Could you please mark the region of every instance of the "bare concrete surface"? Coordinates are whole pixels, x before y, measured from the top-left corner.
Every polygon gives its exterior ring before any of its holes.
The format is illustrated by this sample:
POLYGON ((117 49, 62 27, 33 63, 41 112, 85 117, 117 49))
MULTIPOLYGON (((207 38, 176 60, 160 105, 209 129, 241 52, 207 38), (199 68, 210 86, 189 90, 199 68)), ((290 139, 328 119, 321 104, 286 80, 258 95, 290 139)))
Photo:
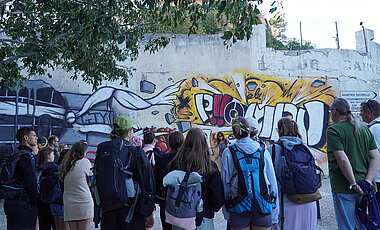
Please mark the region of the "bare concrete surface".
MULTIPOLYGON (((321 213, 321 219, 317 223, 317 230, 336 230, 337 228, 335 217, 331 192, 330 186, 329 179, 324 179, 323 184, 320 190, 323 197, 320 201, 321 213)), ((226 230, 226 222, 221 211, 219 211, 216 215, 214 219, 215 230, 226 230)), ((0 203, 1 206, 0 211, 0 230, 6 229, 6 219, 3 208, 3 199, 0 203)), ((154 215, 155 220, 155 224, 152 230, 158 230, 162 229, 160 220, 159 215, 159 211, 157 210, 154 215)), ((93 230, 95 229, 94 224, 95 223, 91 223, 90 229, 93 230)))

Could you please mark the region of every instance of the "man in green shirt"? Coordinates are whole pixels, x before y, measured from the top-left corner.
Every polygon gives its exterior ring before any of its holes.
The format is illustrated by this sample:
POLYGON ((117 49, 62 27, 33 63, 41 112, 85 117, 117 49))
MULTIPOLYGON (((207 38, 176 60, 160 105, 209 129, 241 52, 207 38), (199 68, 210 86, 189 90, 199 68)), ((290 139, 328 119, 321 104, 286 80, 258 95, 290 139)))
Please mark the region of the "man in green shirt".
POLYGON ((373 179, 380 167, 380 156, 373 136, 367 127, 359 123, 350 111, 350 106, 349 102, 342 98, 337 98, 332 102, 331 109, 331 116, 335 124, 327 129, 327 149, 330 179, 333 197, 335 213, 339 229, 366 229, 363 225, 356 220, 355 215, 355 206, 361 199, 363 192, 355 181, 364 180, 372 184, 373 179))

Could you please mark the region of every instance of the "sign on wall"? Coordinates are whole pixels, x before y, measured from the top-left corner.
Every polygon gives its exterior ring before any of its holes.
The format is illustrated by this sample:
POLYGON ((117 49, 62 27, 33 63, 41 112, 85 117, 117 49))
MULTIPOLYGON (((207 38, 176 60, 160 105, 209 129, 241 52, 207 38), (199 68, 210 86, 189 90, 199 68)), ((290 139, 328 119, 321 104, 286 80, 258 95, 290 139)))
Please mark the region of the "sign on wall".
POLYGON ((341 91, 340 96, 341 97, 345 99, 350 103, 352 112, 355 116, 359 116, 360 112, 360 107, 361 103, 365 102, 365 101, 370 99, 374 99, 377 95, 375 92, 371 91, 341 91))

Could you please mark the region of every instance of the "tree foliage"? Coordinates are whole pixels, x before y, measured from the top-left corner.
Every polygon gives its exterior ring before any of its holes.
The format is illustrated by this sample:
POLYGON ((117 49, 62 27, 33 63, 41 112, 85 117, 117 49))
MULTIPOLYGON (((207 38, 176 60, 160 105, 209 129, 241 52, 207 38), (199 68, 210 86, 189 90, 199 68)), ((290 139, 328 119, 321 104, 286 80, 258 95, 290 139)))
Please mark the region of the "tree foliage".
POLYGON ((165 27, 176 28, 186 22, 187 34, 196 33, 202 21, 208 20, 223 21, 224 25, 229 25, 222 37, 226 43, 233 43, 238 40, 249 39, 252 33, 252 25, 261 23, 258 17, 260 13, 256 6, 264 0, 225 0, 221 1, 205 0, 201 3, 197 3, 193 0, 137 0, 133 1, 127 0, 4 0, 0 2, 1 11, 0 24, 0 87, 5 88, 14 87, 33 75, 49 74, 48 69, 54 70, 58 66, 69 72, 73 73, 71 79, 81 78, 96 89, 104 80, 111 81, 118 81, 127 85, 129 77, 132 73, 133 67, 119 65, 125 61, 137 59, 141 46, 146 51, 154 52, 168 44, 170 37, 164 35, 146 36, 147 33, 159 33, 165 27), (210 11, 216 12, 211 16, 207 16, 210 11))
POLYGON ((315 45, 308 41, 303 41, 302 47, 300 41, 295 38, 288 38, 285 34, 287 27, 287 23, 285 20, 284 14, 280 11, 276 11, 267 23, 267 28, 266 26, 267 34, 267 46, 273 48, 277 50, 301 50, 314 49, 315 45))

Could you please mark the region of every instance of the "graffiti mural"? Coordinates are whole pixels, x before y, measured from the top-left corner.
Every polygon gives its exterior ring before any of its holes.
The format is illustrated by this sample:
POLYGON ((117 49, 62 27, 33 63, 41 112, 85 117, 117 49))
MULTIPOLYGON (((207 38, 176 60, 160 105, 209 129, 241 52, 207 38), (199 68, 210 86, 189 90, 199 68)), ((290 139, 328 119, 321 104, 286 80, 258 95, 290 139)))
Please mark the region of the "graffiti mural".
MULTIPOLYGON (((299 77, 295 78, 281 78, 274 76, 257 75, 248 71, 237 71, 229 76, 217 76, 195 75, 181 81, 173 82, 158 93, 156 83, 145 80, 140 81, 140 90, 139 94, 128 90, 107 86, 102 87, 91 94, 83 94, 68 92, 59 92, 46 82, 39 80, 25 82, 24 88, 13 90, 0 90, 0 143, 16 142, 14 136, 17 129, 22 126, 28 126, 35 127, 39 136, 47 137, 53 134, 58 135, 63 143, 72 144, 80 139, 87 140, 90 147, 91 158, 94 158, 94 150, 98 143, 107 140, 112 128, 112 121, 116 114, 121 114, 115 108, 121 108, 129 113, 147 110, 152 107, 157 107, 150 113, 144 113, 144 119, 154 119, 162 115, 159 111, 160 106, 164 106, 166 124, 155 124, 153 129, 158 141, 157 146, 164 151, 168 150, 168 134, 177 129, 185 134, 191 127, 200 127, 206 132, 210 146, 215 140, 215 135, 219 130, 231 136, 231 121, 238 116, 257 118, 260 127, 259 138, 263 141, 272 142, 278 139, 276 128, 277 121, 282 117, 287 116, 297 121, 305 143, 320 155, 319 160, 325 163, 326 129, 330 119, 328 111, 329 106, 336 95, 324 78, 299 77), (142 94, 150 95, 143 99, 142 94)), ((135 136, 142 139, 142 130, 137 130, 135 136)))
MULTIPOLYGON (((215 141, 214 134, 219 131, 231 133, 230 125, 233 118, 239 116, 256 118, 260 124, 259 138, 263 141, 275 141, 279 138, 276 129, 278 120, 285 116, 289 117, 297 121, 304 140, 308 146, 319 152, 325 150, 326 136, 326 130, 329 120, 329 105, 336 96, 331 87, 327 85, 326 80, 321 78, 300 78, 288 80, 270 76, 261 76, 246 72, 235 72, 232 76, 218 77, 199 75, 190 78, 183 83, 180 90, 177 94, 176 104, 171 113, 166 115, 172 123, 173 118, 177 120, 179 130, 183 132, 193 126, 197 126, 205 130, 211 141, 215 141)), ((326 161, 323 153, 321 161, 326 161)))
POLYGON ((80 139, 87 140, 90 147, 96 147, 98 143, 108 139, 108 136, 112 129, 112 121, 115 115, 114 112, 113 104, 117 103, 126 109, 133 110, 143 110, 153 106, 164 105, 174 105, 175 94, 179 89, 181 82, 178 82, 165 88, 155 96, 145 99, 133 92, 108 86, 100 88, 92 94, 81 94, 66 92, 58 92, 49 84, 40 80, 30 81, 24 83, 24 88, 13 90, 6 90, 0 89, 0 143, 8 143, 15 142, 15 133, 20 126, 30 126, 35 128, 39 136, 43 136, 47 137, 53 134, 59 136, 63 143, 72 144, 80 139))

